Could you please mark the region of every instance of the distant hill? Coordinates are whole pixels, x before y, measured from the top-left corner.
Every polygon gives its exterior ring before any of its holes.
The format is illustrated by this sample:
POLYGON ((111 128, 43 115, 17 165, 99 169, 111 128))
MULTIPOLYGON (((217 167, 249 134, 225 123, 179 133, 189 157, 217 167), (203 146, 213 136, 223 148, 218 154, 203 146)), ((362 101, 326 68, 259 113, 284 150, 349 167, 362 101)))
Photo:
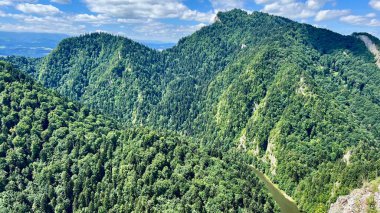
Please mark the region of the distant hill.
POLYGON ((175 46, 176 43, 165 42, 153 41, 148 41, 147 41, 142 40, 137 42, 141 42, 139 43, 143 44, 153 49, 155 49, 161 51, 172 47, 175 46))
POLYGON ((0 32, 0 56, 8 56, 12 55, 30 57, 41 57, 45 56, 51 52, 58 44, 61 40, 68 37, 67 35, 59 34, 37 33, 28 33, 22 32, 24 33, 12 32, 0 32))
MULTIPOLYGON (((60 34, 40 33, 16 32, 0 32, 0 56, 14 56, 35 57, 33 58, 42 57, 48 55, 64 38, 68 38, 69 35, 60 34)), ((163 42, 155 41, 145 41, 143 40, 139 42, 153 49, 162 50, 172 47, 176 44, 174 43, 163 42)))

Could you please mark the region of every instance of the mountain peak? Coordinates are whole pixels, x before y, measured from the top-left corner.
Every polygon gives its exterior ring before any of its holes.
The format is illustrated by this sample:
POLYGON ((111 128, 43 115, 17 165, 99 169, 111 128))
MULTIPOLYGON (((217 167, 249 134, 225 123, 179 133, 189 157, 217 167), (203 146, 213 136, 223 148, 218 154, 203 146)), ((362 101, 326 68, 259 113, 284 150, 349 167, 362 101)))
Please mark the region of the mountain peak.
POLYGON ((220 11, 217 13, 217 17, 221 18, 223 17, 227 17, 227 16, 231 18, 234 17, 244 16, 248 16, 249 15, 248 12, 240 9, 231 9, 233 10, 225 11, 220 11))

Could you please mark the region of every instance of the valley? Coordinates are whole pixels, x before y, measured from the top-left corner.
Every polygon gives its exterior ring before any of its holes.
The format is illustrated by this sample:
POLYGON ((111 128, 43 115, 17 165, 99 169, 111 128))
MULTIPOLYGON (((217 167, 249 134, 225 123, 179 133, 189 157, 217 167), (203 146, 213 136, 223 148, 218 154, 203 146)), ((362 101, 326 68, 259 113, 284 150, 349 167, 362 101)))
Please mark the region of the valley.
POLYGON ((0 140, 0 208, 16 212, 32 211, 49 212, 165 212, 225 212, 229 211, 252 212, 328 212, 332 204, 363 185, 363 180, 376 180, 380 174, 380 70, 377 56, 380 39, 365 33, 344 35, 278 16, 235 9, 225 12, 219 12, 215 22, 181 39, 172 47, 158 51, 127 38, 106 33, 91 33, 63 39, 51 53, 41 59, 16 56, 2 57, 0 77, 1 129, 0 140))
POLYGON ((259 178, 262 182, 263 181, 276 202, 279 205, 281 212, 286 213, 300 213, 295 202, 287 195, 282 191, 274 184, 273 184, 267 176, 252 166, 250 167, 259 178))

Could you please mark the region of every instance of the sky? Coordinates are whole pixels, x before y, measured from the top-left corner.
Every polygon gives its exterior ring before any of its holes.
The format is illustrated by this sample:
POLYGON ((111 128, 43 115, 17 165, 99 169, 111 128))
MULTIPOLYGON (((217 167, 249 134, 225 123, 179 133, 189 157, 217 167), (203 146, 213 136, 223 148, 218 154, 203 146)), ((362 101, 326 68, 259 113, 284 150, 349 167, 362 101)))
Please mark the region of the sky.
POLYGON ((218 11, 223 11, 238 8, 248 11, 260 11, 289 18, 296 21, 311 24, 315 26, 329 29, 342 34, 350 34, 354 32, 368 32, 380 38, 380 0, 0 0, 0 31, 19 32, 58 33, 72 35, 77 35, 90 32, 101 31, 122 35, 140 41, 175 42, 181 38, 194 32, 202 27, 213 23, 215 15, 218 11))

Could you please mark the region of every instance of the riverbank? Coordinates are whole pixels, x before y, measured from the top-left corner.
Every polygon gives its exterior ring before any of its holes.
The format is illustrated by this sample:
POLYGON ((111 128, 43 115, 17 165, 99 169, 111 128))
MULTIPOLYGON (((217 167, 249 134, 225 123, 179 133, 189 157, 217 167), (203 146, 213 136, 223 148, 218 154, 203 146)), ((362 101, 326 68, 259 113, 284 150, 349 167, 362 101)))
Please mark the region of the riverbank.
POLYGON ((263 173, 258 170, 255 167, 251 166, 250 167, 259 178, 259 179, 265 183, 265 185, 272 196, 280 208, 281 212, 286 213, 300 213, 300 212, 294 200, 278 187, 276 184, 272 183, 270 179, 263 173))

